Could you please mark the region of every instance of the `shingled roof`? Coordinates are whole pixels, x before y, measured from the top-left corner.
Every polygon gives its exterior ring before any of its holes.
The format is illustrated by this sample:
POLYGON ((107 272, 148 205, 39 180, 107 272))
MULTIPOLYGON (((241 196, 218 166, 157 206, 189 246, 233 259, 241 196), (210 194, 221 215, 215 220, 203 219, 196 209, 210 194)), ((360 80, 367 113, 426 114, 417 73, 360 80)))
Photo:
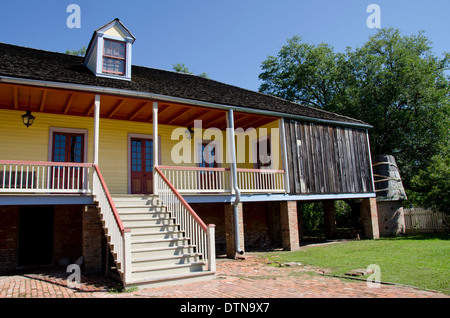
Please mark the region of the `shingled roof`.
POLYGON ((187 99, 218 104, 270 111, 334 121, 363 125, 368 125, 359 120, 291 102, 280 98, 226 84, 213 80, 193 75, 138 66, 132 66, 132 80, 128 81, 99 77, 95 76, 83 64, 83 57, 35 49, 0 43, 0 76, 30 79, 118 89, 149 93, 187 99))

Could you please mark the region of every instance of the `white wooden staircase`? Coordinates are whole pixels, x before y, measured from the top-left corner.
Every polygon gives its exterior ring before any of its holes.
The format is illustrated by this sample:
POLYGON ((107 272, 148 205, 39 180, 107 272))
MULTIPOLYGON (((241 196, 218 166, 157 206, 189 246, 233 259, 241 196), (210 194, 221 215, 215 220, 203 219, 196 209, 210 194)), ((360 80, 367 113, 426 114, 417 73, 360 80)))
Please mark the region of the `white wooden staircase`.
POLYGON ((131 279, 126 283, 126 287, 133 286, 144 288, 170 285, 202 280, 208 280, 214 278, 215 273, 209 270, 200 253, 197 252, 197 247, 191 244, 191 240, 176 222, 172 214, 165 205, 161 204, 157 196, 130 196, 113 196, 113 200, 122 222, 125 228, 130 230, 131 234, 131 279))

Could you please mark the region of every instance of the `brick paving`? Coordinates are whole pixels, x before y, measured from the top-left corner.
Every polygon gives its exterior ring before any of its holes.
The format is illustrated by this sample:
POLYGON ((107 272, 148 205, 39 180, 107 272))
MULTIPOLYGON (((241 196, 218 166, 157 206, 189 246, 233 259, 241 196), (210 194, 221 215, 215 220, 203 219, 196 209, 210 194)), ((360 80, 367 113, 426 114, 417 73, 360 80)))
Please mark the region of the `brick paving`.
POLYGON ((101 275, 93 276, 82 275, 80 285, 76 288, 67 288, 67 279, 70 274, 63 271, 56 271, 43 273, 35 272, 0 276, 0 298, 130 298, 450 298, 450 295, 432 291, 426 291, 410 287, 387 285, 382 285, 378 288, 369 288, 365 282, 334 278, 315 274, 316 269, 303 266, 285 267, 276 267, 268 266, 265 260, 261 258, 256 254, 248 253, 245 260, 217 259, 217 274, 215 279, 207 282, 190 283, 177 286, 152 288, 123 293, 115 293, 107 292, 118 283, 101 275))

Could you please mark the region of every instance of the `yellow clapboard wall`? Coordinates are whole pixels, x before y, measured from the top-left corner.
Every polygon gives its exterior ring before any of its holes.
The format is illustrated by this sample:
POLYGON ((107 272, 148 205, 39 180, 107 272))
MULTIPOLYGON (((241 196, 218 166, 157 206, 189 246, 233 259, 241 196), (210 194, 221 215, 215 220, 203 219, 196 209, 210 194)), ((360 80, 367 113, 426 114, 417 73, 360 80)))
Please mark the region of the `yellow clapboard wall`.
MULTIPOLYGON (((27 129, 23 124, 21 117, 24 111, 0 110, 0 159, 9 160, 51 161, 51 152, 49 145, 50 128, 79 129, 88 130, 87 153, 87 162, 93 162, 93 137, 94 121, 92 117, 69 116, 32 112, 36 119, 33 125, 27 129)), ((153 132, 153 127, 151 123, 131 122, 101 118, 99 128, 99 166, 111 193, 116 194, 128 193, 128 178, 129 134, 151 136, 153 132)), ((196 166, 194 155, 199 140, 191 142, 191 163, 182 163, 176 164, 172 159, 172 148, 181 141, 171 139, 173 130, 180 127, 164 125, 158 125, 158 132, 160 143, 160 164, 170 166, 196 166)), ((227 150, 226 133, 222 131, 223 143, 221 151, 223 162, 220 166, 226 168, 230 167, 227 161, 227 150)), ((270 128, 278 128, 278 120, 261 127, 267 128, 270 134, 270 128)), ((253 162, 238 163, 238 168, 253 168, 253 162)), ((253 152, 254 143, 252 139, 247 145, 247 151, 253 152)), ((279 167, 273 169, 281 169, 281 163, 279 167)))

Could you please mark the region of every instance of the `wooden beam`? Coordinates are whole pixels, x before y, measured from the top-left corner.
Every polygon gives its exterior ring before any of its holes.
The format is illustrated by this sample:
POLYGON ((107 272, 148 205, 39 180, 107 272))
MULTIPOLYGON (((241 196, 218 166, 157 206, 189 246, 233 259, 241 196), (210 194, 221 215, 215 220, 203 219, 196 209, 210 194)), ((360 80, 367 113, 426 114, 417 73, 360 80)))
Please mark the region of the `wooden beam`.
POLYGON ((128 120, 132 120, 133 119, 146 107, 148 103, 146 102, 142 102, 144 103, 141 103, 137 111, 128 118, 128 120))
POLYGON ((185 108, 184 110, 180 112, 170 120, 167 124, 170 125, 178 119, 183 115, 187 113, 189 110, 189 108, 185 108))
POLYGON ((95 105, 95 96, 94 98, 90 104, 90 106, 86 114, 86 116, 90 116, 92 113, 94 109, 95 105))
POLYGON ((73 100, 74 96, 75 95, 71 94, 70 95, 67 102, 65 107, 64 114, 67 114, 69 110, 73 100))
POLYGON ((211 121, 210 121, 205 125, 202 127, 207 128, 214 127, 214 123, 215 125, 216 123, 224 120, 226 121, 226 116, 225 119, 223 117, 219 116, 219 117, 211 121))
POLYGON ((170 109, 170 105, 160 105, 165 108, 161 109, 163 110, 158 111, 158 115, 160 116, 166 111, 170 109))
POLYGON ((18 107, 18 87, 16 86, 14 86, 13 91, 14 99, 13 97, 14 101, 14 109, 16 109, 17 111, 18 107))
POLYGON ((123 99, 121 100, 117 103, 115 107, 108 116, 108 118, 112 118, 112 117, 119 109, 124 104, 126 100, 123 99))
POLYGON ((43 93, 41 98, 40 111, 43 112, 44 110, 45 105, 48 91, 47 90, 43 90, 43 93))

